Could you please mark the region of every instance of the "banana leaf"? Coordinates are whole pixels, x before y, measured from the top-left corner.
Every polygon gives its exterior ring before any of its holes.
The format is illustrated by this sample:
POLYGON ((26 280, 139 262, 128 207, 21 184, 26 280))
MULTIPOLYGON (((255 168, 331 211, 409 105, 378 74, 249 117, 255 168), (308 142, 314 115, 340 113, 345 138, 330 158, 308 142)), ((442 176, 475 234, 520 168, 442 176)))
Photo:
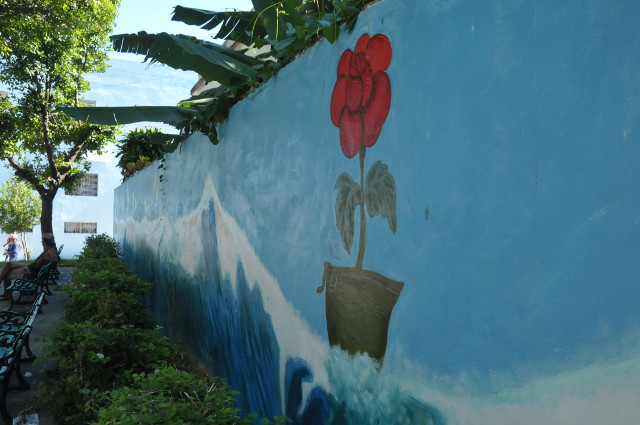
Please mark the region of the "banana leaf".
POLYGON ((214 102, 218 101, 222 98, 231 98, 233 97, 227 88, 222 86, 218 86, 210 89, 205 90, 198 94, 187 99, 181 100, 177 105, 184 107, 191 107, 197 105, 204 105, 206 106, 214 102))
POLYGON ((165 33, 151 34, 141 32, 137 34, 125 34, 115 35, 111 37, 114 50, 119 52, 145 55, 145 60, 151 59, 151 63, 160 62, 173 68, 188 71, 195 71, 207 81, 215 81, 232 89, 241 85, 255 80, 262 65, 261 61, 221 45, 200 40, 194 37, 183 35, 173 35, 165 33))
POLYGON ((287 23, 294 27, 299 27, 304 26, 304 20, 298 10, 302 3, 300 0, 252 0, 255 9, 267 32, 270 39, 275 40, 282 40, 289 37, 287 34, 287 23))
POLYGON ((181 6, 177 5, 174 9, 172 20, 182 22, 189 25, 194 25, 206 30, 213 30, 220 26, 216 33, 212 34, 212 38, 236 41, 241 43, 247 46, 251 46, 256 39, 267 37, 267 32, 255 11, 241 11, 237 10, 229 11, 222 11, 218 12, 181 6))
POLYGON ((202 118, 201 112, 195 108, 191 108, 175 106, 128 106, 124 107, 62 107, 57 109, 78 120, 101 125, 120 125, 138 122, 161 122, 171 124, 178 122, 202 118))

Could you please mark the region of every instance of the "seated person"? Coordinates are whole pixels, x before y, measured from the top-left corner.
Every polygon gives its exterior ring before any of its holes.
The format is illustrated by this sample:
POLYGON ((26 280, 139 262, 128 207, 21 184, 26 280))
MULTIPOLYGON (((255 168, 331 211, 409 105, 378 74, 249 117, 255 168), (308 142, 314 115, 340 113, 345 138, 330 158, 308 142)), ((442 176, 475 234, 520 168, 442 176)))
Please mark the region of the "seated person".
POLYGON ((34 261, 28 264, 17 262, 7 262, 0 272, 0 279, 2 281, 5 291, 4 297, 0 297, 0 299, 8 299, 8 295, 6 293, 6 289, 10 284, 13 279, 21 278, 26 273, 37 273, 42 266, 50 262, 57 262, 59 259, 55 242, 51 233, 46 233, 42 235, 42 241, 44 252, 37 257, 34 261))

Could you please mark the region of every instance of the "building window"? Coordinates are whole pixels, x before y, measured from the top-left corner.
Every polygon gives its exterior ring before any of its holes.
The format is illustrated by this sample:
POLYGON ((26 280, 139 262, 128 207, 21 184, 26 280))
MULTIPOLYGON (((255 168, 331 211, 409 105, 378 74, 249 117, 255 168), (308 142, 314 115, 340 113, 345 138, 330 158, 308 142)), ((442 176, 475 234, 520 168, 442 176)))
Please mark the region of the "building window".
POLYGON ((76 188, 74 192, 70 193, 70 195, 75 196, 98 196, 98 174, 92 173, 87 173, 84 177, 80 185, 76 188))
POLYGON ((64 233, 97 233, 97 223, 81 222, 64 222, 64 233))

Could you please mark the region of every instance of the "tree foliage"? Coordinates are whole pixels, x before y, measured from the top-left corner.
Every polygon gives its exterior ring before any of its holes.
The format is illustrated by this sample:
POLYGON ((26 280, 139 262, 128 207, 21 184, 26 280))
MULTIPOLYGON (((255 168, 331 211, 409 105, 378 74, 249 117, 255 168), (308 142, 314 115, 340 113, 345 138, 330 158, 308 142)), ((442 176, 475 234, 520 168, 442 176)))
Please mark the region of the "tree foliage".
POLYGON ((33 228, 38 222, 41 212, 41 203, 40 199, 29 186, 12 178, 1 185, 0 190, 0 230, 8 234, 13 232, 22 233, 26 232, 33 228))
POLYGON ((41 201, 38 195, 34 193, 30 187, 14 178, 4 182, 0 188, 0 230, 8 234, 14 232, 20 235, 21 242, 26 260, 30 259, 30 251, 27 245, 26 233, 30 231, 38 222, 42 211, 41 201))
POLYGON ((109 41, 107 36, 112 29, 120 0, 4 0, 0 7, 0 81, 6 84, 11 92, 9 98, 0 99, 0 154, 7 162, 18 179, 26 183, 38 193, 42 201, 41 228, 43 233, 52 233, 52 204, 59 188, 71 190, 78 184, 89 167, 87 156, 89 152, 100 152, 108 142, 113 141, 116 129, 77 121, 55 111, 60 106, 78 106, 82 100, 82 94, 89 89, 85 74, 105 71, 109 41), (23 13, 26 9, 32 13, 23 13))

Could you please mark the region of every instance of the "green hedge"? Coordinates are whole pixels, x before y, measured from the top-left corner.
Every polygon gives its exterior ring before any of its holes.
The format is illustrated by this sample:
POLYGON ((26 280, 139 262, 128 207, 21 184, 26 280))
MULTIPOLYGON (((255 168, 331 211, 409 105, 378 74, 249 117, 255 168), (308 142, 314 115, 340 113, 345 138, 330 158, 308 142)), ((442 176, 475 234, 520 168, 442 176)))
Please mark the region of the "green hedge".
POLYGON ((170 366, 157 368, 153 373, 143 373, 134 375, 132 385, 119 388, 108 392, 101 397, 101 401, 109 406, 99 411, 97 425, 138 424, 144 423, 159 424, 183 424, 187 423, 208 424, 249 425, 254 423, 250 418, 238 417, 238 409, 233 406, 237 392, 230 390, 224 381, 216 378, 194 380, 193 375, 170 366))
MULTIPOLYGON (((40 397, 51 406, 58 423, 77 425, 92 423, 103 425, 151 423, 168 425, 211 424, 246 425, 255 423, 272 424, 270 420, 252 415, 242 418, 234 405, 236 392, 228 388, 222 378, 201 378, 179 368, 187 363, 178 347, 157 332, 157 326, 151 315, 139 300, 151 290, 151 284, 137 278, 122 262, 120 248, 115 240, 104 234, 88 237, 74 269, 73 284, 63 288, 70 296, 65 305, 66 321, 52 334, 50 343, 46 348, 48 356, 59 359, 58 367, 39 388, 40 397)), ((273 420, 279 424, 289 421, 284 417, 277 417, 273 420)))

